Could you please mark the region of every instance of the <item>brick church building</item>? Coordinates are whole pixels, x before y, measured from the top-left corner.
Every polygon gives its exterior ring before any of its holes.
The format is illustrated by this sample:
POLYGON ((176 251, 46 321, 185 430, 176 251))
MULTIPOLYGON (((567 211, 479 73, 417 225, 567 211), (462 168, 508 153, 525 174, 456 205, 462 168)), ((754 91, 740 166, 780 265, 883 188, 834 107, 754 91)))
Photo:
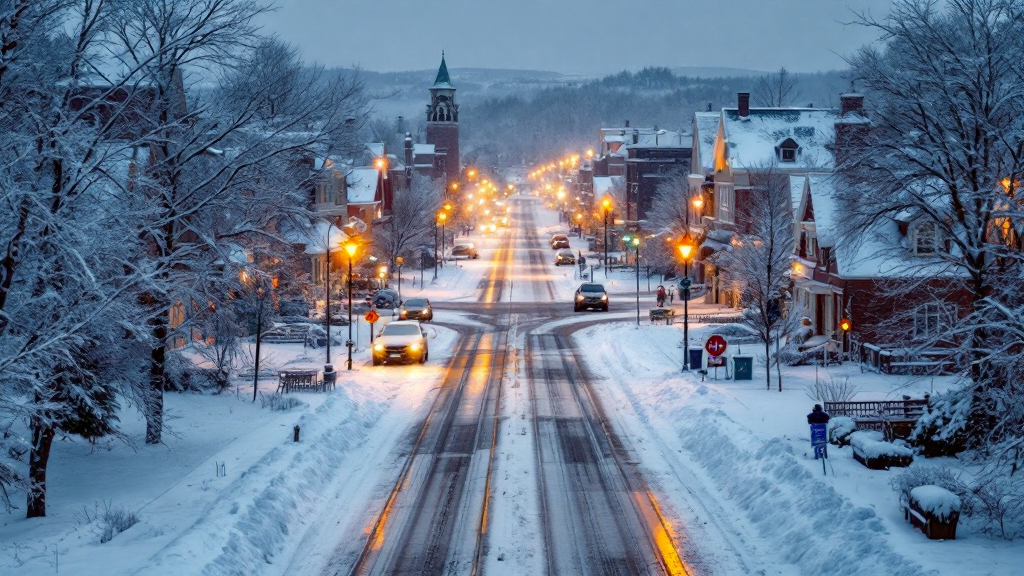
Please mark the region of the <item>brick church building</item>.
POLYGON ((459 106, 455 102, 455 88, 451 83, 443 53, 442 60, 434 84, 430 87, 431 102, 427 106, 426 145, 433 146, 433 178, 443 178, 447 181, 458 179, 460 172, 460 160, 458 116, 459 106))

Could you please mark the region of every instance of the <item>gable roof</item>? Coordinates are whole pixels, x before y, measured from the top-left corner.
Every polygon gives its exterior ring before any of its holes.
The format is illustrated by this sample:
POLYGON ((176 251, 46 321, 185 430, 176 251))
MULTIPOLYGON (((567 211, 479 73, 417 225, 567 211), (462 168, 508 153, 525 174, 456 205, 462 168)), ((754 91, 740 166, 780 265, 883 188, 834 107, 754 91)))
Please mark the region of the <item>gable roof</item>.
MULTIPOLYGON (((835 139, 835 122, 841 117, 838 109, 790 108, 751 108, 748 117, 739 116, 738 110, 726 108, 721 110, 720 119, 724 141, 722 149, 731 170, 748 170, 777 163, 776 146, 790 138, 800 147, 795 162, 786 162, 779 165, 779 169, 792 169, 826 171, 834 170, 834 157, 831 147, 835 139)), ((707 166, 708 162, 702 158, 701 162, 707 166)), ((714 167, 714 159, 709 163, 714 167)))
POLYGON ((377 190, 380 173, 376 168, 368 167, 360 167, 358 168, 353 168, 346 178, 348 190, 347 191, 348 204, 371 204, 377 202, 377 190))
POLYGON ((714 152, 714 146, 721 116, 721 112, 696 112, 694 116, 694 141, 693 145, 697 153, 700 167, 704 173, 713 172, 714 152))
POLYGON ((624 176, 593 176, 593 185, 594 197, 598 198, 606 195, 610 195, 615 186, 624 182, 624 176))

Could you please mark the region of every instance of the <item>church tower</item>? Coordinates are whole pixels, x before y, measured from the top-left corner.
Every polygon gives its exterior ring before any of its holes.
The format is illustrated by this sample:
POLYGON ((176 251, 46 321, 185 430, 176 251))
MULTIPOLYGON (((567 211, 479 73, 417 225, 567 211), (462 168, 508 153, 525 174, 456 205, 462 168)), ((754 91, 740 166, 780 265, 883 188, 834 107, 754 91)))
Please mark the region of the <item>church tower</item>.
POLYGON ((435 153, 433 177, 445 179, 446 183, 459 177, 461 168, 460 161, 458 115, 458 106, 455 102, 455 89, 451 83, 442 51, 442 60, 434 84, 430 89, 431 101, 427 108, 426 143, 435 145, 435 153))

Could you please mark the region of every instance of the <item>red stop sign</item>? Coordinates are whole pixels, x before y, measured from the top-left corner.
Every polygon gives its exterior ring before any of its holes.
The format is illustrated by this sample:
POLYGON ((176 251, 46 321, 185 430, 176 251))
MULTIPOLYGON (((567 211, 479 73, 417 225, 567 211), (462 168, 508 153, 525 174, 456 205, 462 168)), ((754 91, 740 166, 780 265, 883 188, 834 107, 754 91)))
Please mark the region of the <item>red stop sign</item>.
POLYGON ((709 337, 704 346, 710 356, 717 357, 723 354, 727 347, 727 341, 721 336, 716 334, 709 337))

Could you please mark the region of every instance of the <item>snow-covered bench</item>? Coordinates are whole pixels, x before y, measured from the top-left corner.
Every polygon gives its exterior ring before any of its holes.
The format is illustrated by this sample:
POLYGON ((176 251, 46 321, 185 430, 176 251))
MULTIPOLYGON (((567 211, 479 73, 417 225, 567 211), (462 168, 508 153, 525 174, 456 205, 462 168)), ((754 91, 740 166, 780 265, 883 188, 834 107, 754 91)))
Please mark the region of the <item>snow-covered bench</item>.
POLYGON ((904 506, 905 518, 915 527, 919 528, 930 539, 956 539, 956 526, 958 521, 961 505, 960 497, 941 487, 932 485, 923 485, 912 489, 910 493, 910 499, 904 506))
POLYGON ((907 467, 913 462, 913 452, 907 447, 883 441, 880 434, 874 431, 858 431, 850 435, 850 443, 853 449, 854 458, 870 469, 877 470, 887 470, 891 467, 907 467))

